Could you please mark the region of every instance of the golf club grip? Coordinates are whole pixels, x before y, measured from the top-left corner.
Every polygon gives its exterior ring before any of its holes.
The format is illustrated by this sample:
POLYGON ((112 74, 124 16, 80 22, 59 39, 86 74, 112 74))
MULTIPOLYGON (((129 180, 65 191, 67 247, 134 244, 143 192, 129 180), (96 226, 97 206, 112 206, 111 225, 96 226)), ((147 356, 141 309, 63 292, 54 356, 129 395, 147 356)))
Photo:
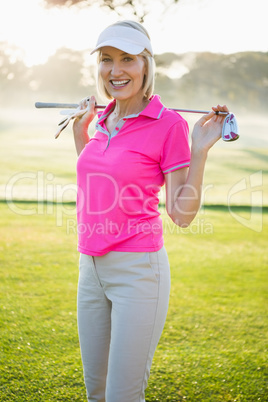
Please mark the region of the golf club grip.
MULTIPOLYGON (((67 103, 58 103, 46 102, 48 103, 42 102, 36 102, 35 105, 36 108, 58 108, 65 109, 63 108, 70 109, 74 109, 78 108, 79 104, 67 103)), ((97 105, 94 107, 101 109, 105 109, 106 107, 106 105, 97 105)))
POLYGON ((49 103, 41 102, 36 102, 35 105, 36 108, 76 108, 80 105, 77 104, 65 103, 55 103, 47 102, 49 103))

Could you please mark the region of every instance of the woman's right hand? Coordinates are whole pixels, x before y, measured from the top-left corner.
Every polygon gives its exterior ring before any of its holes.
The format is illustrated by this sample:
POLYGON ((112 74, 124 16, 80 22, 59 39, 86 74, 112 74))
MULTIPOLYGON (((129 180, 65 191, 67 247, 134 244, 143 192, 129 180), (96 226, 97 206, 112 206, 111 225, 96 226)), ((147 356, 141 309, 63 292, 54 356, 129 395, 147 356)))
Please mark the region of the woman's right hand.
POLYGON ((95 107, 96 103, 97 103, 95 98, 96 97, 92 96, 84 99, 79 102, 79 109, 82 110, 86 110, 86 113, 81 116, 82 117, 77 117, 74 121, 73 128, 74 134, 77 135, 87 132, 88 128, 89 125, 96 115, 97 111, 95 107))
POLYGON ((88 142, 89 142, 88 127, 91 122, 94 118, 96 114, 96 100, 94 96, 92 96, 82 100, 79 104, 79 109, 87 111, 82 116, 78 117, 74 120, 73 128, 74 138, 77 154, 80 155, 80 154, 88 142))

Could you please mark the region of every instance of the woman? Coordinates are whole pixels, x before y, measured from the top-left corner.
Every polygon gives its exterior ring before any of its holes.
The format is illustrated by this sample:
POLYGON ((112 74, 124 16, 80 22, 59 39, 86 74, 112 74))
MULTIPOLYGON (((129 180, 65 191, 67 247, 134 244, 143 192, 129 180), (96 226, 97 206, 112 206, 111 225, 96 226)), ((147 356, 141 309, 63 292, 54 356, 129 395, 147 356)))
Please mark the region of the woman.
POLYGON ((163 243, 163 231, 158 209, 158 194, 161 186, 166 185, 166 206, 168 214, 177 225, 185 227, 190 224, 199 209, 203 176, 208 150, 220 137, 224 118, 216 115, 215 111, 228 111, 226 106, 213 107, 211 113, 202 117, 196 124, 193 131, 191 153, 189 148, 187 123, 179 114, 164 107, 157 95, 153 96, 154 72, 153 51, 148 33, 141 25, 130 21, 123 21, 110 26, 102 32, 92 53, 98 52, 98 87, 112 101, 99 116, 93 138, 89 139, 88 126, 96 114, 94 95, 80 102, 80 108, 88 110, 82 117, 75 120, 73 128, 76 148, 79 156, 77 167, 78 187, 77 215, 78 219, 78 248, 80 255, 78 294, 78 328, 88 401, 125 402, 136 402, 145 401, 145 392, 153 356, 164 326, 168 307, 170 282, 168 258, 163 243))

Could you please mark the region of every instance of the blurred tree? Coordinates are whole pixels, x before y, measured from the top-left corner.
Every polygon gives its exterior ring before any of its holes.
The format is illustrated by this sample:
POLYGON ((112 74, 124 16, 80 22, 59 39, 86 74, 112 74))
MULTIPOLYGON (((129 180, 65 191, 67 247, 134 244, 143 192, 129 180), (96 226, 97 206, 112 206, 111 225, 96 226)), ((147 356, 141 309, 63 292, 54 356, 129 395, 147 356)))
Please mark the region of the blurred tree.
POLYGON ((13 100, 17 97, 19 97, 20 92, 24 91, 25 84, 28 80, 29 72, 22 60, 19 49, 14 46, 9 46, 9 48, 5 42, 0 42, 0 103, 5 106, 9 101, 13 100))
POLYGON ((245 112, 249 110, 259 111, 267 109, 268 105, 268 53, 258 52, 244 52, 226 55, 222 54, 205 53, 198 53, 179 55, 168 53, 156 55, 157 75, 155 92, 161 94, 164 103, 169 106, 174 104, 174 99, 178 100, 186 108, 206 109, 216 102, 222 103, 226 103, 232 108, 245 112), (176 60, 185 65, 189 69, 179 78, 170 78, 170 70, 176 60))
MULTIPOLYGON (((148 7, 152 5, 149 0, 44 0, 45 4, 50 7, 57 6, 62 6, 69 7, 73 5, 90 6, 97 5, 101 7, 105 7, 111 10, 111 11, 115 11, 118 15, 122 14, 123 9, 128 8, 130 9, 140 22, 144 22, 145 17, 149 11, 148 7)), ((180 0, 162 0, 161 2, 165 7, 166 9, 173 4, 178 3, 180 0)))
POLYGON ((72 99, 78 100, 85 96, 84 93, 86 92, 85 87, 82 82, 82 75, 81 71, 83 64, 83 53, 81 52, 69 49, 62 48, 49 58, 46 64, 35 66, 32 70, 32 79, 36 84, 36 93, 38 93, 45 98, 51 96, 58 101, 72 99))
MULTIPOLYGON (((172 107, 181 107, 193 109, 209 109, 212 104, 225 103, 229 105, 232 110, 244 112, 252 111, 267 112, 268 102, 268 53, 258 52, 244 52, 226 55, 205 53, 191 53, 179 54, 167 53, 156 55, 156 80, 155 93, 159 94, 166 105, 172 107), (180 72, 177 76, 174 72, 180 72)), ((86 63, 87 51, 76 51, 69 49, 60 49, 43 64, 27 68, 22 61, 22 55, 18 54, 18 48, 11 49, 7 43, 0 42, 0 104, 4 106, 23 105, 23 107, 32 106, 35 101, 76 102, 90 94, 97 95, 95 73, 95 67, 86 63)))

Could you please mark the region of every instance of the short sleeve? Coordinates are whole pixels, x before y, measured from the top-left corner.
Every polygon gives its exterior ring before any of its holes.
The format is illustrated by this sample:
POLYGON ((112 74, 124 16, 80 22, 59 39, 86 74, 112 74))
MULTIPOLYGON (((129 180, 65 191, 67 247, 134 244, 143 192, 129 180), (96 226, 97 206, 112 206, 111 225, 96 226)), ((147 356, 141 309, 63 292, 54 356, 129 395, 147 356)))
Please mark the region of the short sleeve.
POLYGON ((181 119, 181 120, 174 124, 168 132, 162 149, 160 164, 161 169, 164 174, 170 173, 175 170, 189 166, 191 156, 189 142, 189 129, 188 124, 185 119, 181 119))

